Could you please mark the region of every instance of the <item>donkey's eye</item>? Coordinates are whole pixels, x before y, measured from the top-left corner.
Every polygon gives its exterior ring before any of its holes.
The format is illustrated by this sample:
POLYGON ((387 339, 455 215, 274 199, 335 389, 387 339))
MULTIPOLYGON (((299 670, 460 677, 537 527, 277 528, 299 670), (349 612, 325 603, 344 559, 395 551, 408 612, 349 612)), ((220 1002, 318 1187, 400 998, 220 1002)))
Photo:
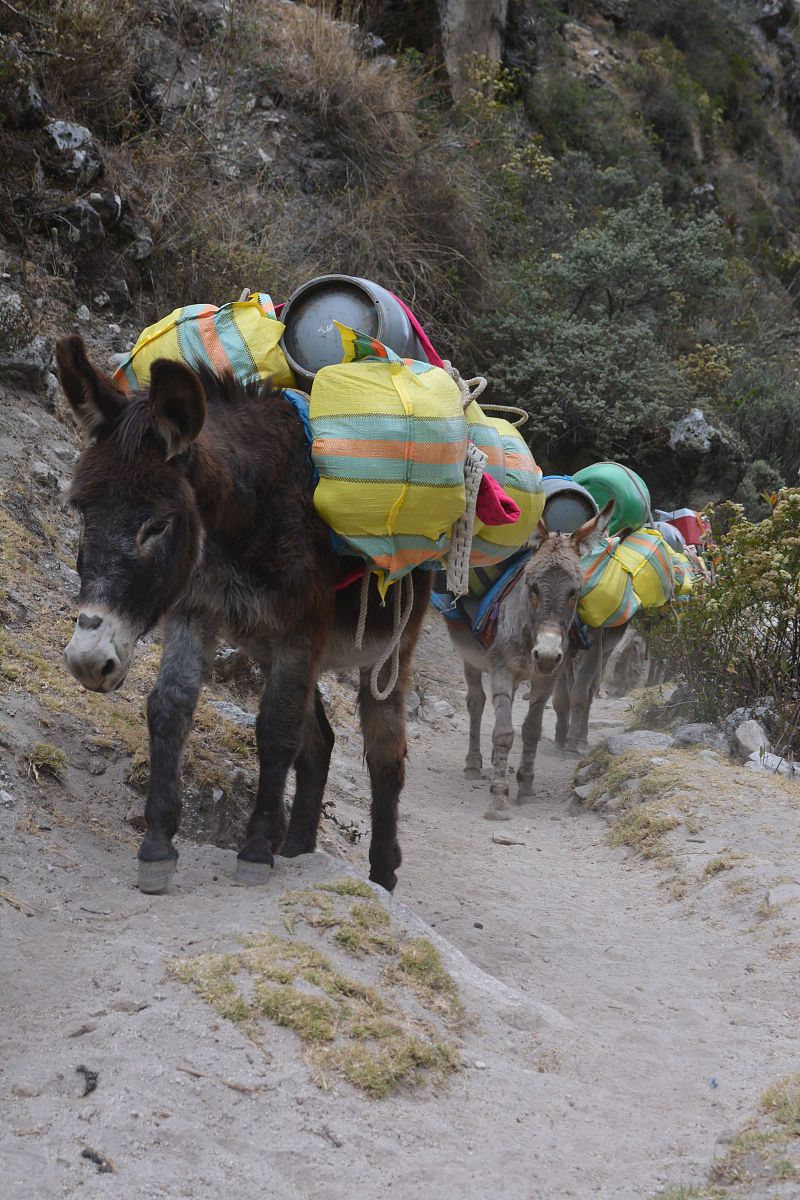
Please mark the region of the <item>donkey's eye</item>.
POLYGON ((571 588, 568 593, 568 600, 574 600, 577 595, 577 588, 571 588))
POLYGON ((144 523, 137 534, 136 543, 140 552, 147 552, 154 548, 155 543, 166 534, 171 525, 171 520, 155 519, 144 523))
POLYGON ((529 587, 531 594, 538 597, 539 595, 539 588, 538 584, 534 583, 530 583, 529 587))

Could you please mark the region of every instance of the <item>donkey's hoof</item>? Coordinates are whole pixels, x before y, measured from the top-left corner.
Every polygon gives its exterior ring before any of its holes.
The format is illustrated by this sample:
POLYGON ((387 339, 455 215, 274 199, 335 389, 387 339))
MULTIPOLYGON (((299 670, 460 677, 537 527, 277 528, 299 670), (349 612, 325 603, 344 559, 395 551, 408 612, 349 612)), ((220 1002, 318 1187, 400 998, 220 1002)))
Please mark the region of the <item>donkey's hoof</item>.
POLYGON ((527 781, 518 780, 518 786, 516 798, 516 804, 521 805, 531 801, 533 797, 533 780, 525 780, 527 781))
POLYGON ((468 780, 480 780, 482 777, 482 771, 481 767, 467 766, 464 769, 464 777, 468 780))
POLYGON ((177 862, 175 856, 170 858, 151 861, 139 859, 137 880, 139 891, 148 894, 159 894, 167 891, 175 873, 177 862))
POLYGON ((238 883, 248 886, 255 886, 264 885, 269 881, 273 866, 272 862, 258 862, 237 858, 235 878, 238 883))
POLYGON ((314 853, 316 847, 315 843, 301 840, 300 838, 287 837, 278 852, 282 858, 294 858, 306 854, 314 853))
POLYGON ((484 819, 495 821, 507 821, 511 819, 511 812, 506 808, 500 809, 493 807, 487 810, 484 814, 484 819))

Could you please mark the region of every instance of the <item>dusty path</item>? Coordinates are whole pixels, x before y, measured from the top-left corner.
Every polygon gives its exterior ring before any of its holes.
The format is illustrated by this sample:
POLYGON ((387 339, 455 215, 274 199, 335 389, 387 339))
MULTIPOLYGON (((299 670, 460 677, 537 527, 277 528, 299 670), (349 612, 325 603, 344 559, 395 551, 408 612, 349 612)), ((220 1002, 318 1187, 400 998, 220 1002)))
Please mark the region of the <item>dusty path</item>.
MULTIPOLYGON (((462 781, 466 716, 414 725, 402 831, 405 859, 398 896, 500 985, 455 957, 449 962, 474 1021, 463 1037, 464 1069, 443 1089, 368 1102, 343 1083, 320 1092, 291 1032, 276 1029, 267 1064, 235 1029, 164 974, 164 961, 174 954, 225 947, 233 933, 274 925, 281 887, 307 883, 337 870, 323 855, 278 865, 269 888, 252 891, 230 885, 233 852, 184 844, 178 888, 168 897, 144 897, 134 890, 131 844, 69 826, 28 836, 4 822, 4 885, 30 906, 30 914, 0 905, 4 954, 1 1070, 3 1198, 47 1200, 75 1196, 160 1197, 279 1196, 284 1200, 402 1197, 406 1200, 501 1197, 505 1200, 647 1200, 663 1183, 703 1179, 719 1136, 740 1125, 761 1091, 778 1076, 799 1069, 797 972, 724 923, 689 915, 663 895, 654 869, 608 848, 604 823, 592 813, 568 815, 574 760, 561 758, 548 740, 541 746, 536 800, 503 826, 483 821, 486 785, 462 781), (103 1175, 79 1153, 87 1143, 115 1160, 117 1173, 103 1175), (84 1100, 75 1070, 81 1064, 99 1071, 99 1088, 84 1100), (511 846, 491 842, 497 834, 525 843, 511 846), (179 1068, 187 1063, 205 1074, 190 1076, 179 1068)), ((357 782, 337 803, 339 814, 364 821, 364 781, 354 738, 338 756, 336 776, 357 782)), ((605 701, 596 710, 593 737, 620 724, 625 703, 605 701)), ((441 664, 438 687, 458 702, 457 671, 441 664)), ((442 658, 435 633, 423 645, 422 667, 442 658)), ((363 870, 364 843, 347 854, 363 870)))
MULTIPOLYGON (((688 917, 658 889, 654 869, 607 847, 605 824, 591 814, 567 815, 574 763, 562 757, 548 739, 539 750, 537 802, 520 810, 501 832, 526 844, 500 847, 490 841, 497 828, 482 819, 486 787, 458 781, 466 738, 461 727, 455 737, 438 743, 435 763, 415 755, 410 788, 418 799, 406 823, 407 864, 402 893, 421 915, 487 971, 550 1004, 570 1019, 574 1027, 553 1055, 546 1112, 532 1113, 526 1139, 534 1195, 559 1195, 547 1187, 548 1172, 572 1162, 575 1196, 647 1197, 660 1181, 703 1178, 719 1136, 738 1125, 761 1091, 778 1076, 800 1068, 798 975, 722 924, 688 917)), ((625 702, 604 701, 597 705, 592 738, 620 720, 625 702)))

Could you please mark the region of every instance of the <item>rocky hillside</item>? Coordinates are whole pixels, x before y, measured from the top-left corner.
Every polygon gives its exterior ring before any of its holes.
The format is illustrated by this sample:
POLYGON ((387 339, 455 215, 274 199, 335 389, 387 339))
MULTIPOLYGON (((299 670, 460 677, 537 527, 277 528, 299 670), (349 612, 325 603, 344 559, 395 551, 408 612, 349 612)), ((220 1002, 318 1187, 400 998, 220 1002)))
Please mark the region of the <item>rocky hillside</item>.
POLYGON ((795 216, 800 185, 800 37, 795 4, 713 0, 442 0, 436 5, 369 0, 355 25, 348 7, 236 0, 29 1, 0 11, 0 138, 5 166, 0 206, 0 371, 45 387, 50 342, 77 326, 104 355, 122 352, 140 327, 180 302, 225 299, 253 285, 282 297, 314 273, 337 270, 375 277, 410 300, 445 353, 490 377, 495 397, 530 409, 530 441, 543 464, 565 471, 599 456, 621 456, 646 471, 658 503, 673 504, 735 494, 757 516, 760 491, 795 481, 800 464, 797 300, 800 245, 795 216))

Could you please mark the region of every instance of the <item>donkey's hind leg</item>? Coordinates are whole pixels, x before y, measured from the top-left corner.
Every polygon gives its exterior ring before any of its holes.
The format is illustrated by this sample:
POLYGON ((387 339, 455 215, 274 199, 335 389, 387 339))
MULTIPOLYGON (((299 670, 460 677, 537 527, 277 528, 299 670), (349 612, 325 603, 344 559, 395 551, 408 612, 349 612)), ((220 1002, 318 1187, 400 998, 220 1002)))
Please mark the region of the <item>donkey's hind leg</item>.
POLYGON ((280 852, 283 857, 294 857, 300 854, 312 852, 315 848, 324 792, 327 780, 331 755, 335 738, 326 715, 319 691, 316 687, 313 703, 306 717, 303 733, 303 741, 295 763, 296 787, 288 829, 280 852))
POLYGON ((486 698, 483 686, 481 671, 465 661, 464 670, 467 687, 467 707, 469 715, 469 745, 465 763, 464 774, 467 779, 480 779, 482 770, 481 739, 481 724, 486 698))
POLYGON ((399 796, 405 781, 405 761, 407 750, 405 721, 410 668, 410 655, 401 661, 397 686, 384 701, 376 701, 371 694, 368 669, 361 672, 359 705, 366 760, 370 777, 372 798, 371 808, 370 879, 391 892, 396 885, 401 852, 397 838, 397 823, 399 796))

